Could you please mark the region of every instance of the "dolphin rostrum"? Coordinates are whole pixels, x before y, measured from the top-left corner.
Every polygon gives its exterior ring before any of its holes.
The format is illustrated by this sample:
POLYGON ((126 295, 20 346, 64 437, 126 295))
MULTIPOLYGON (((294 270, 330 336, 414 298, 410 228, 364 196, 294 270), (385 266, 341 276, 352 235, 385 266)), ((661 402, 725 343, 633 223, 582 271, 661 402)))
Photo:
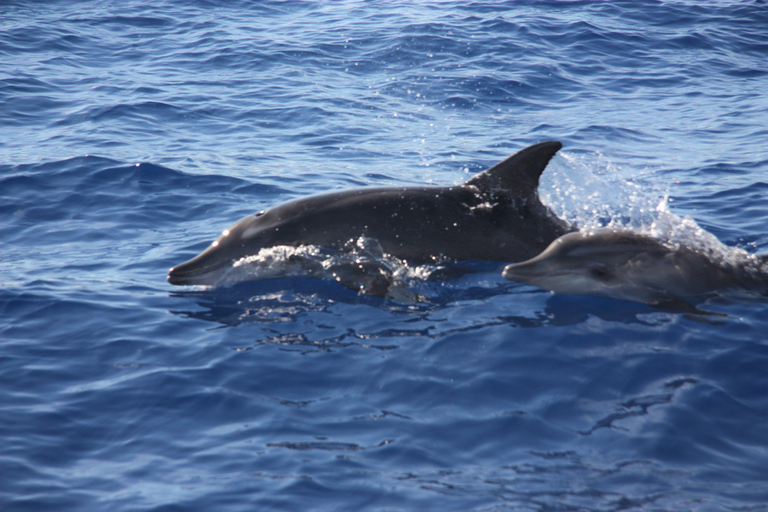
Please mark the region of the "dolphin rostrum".
POLYGON ((768 256, 750 255, 743 251, 732 249, 725 255, 711 255, 680 243, 668 243, 653 237, 626 230, 601 229, 594 232, 575 232, 566 234, 555 240, 540 255, 528 260, 506 266, 502 274, 504 278, 537 286, 559 294, 572 295, 592 295, 640 302, 659 307, 691 311, 689 300, 704 298, 709 295, 730 290, 741 290, 762 293, 768 292, 768 256))
MULTIPOLYGON (((383 253, 410 264, 432 263, 447 260, 521 261, 539 254, 551 241, 574 229, 540 202, 538 195, 539 178, 550 160, 562 146, 560 142, 550 141, 536 144, 520 151, 458 186, 365 188, 329 193, 294 200, 244 218, 229 228, 210 246, 196 257, 171 269, 167 279, 173 285, 216 285, 233 265, 266 249, 281 246, 295 247, 310 246, 343 250, 355 239, 375 240, 383 253)), ((248 279, 260 279, 259 274, 248 279)))

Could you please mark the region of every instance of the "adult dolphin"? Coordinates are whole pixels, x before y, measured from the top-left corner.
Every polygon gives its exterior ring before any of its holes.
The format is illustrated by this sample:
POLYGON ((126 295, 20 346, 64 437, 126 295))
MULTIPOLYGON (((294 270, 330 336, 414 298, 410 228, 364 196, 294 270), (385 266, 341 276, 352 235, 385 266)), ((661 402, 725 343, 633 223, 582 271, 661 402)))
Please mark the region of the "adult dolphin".
POLYGON ((627 230, 602 229, 594 232, 577 232, 565 234, 551 243, 541 254, 529 260, 506 266, 502 274, 504 278, 537 286, 559 294, 574 295, 593 295, 645 303, 653 306, 676 310, 703 312, 693 307, 690 302, 713 294, 730 290, 741 290, 762 293, 768 292, 768 255, 752 255, 732 249, 729 253, 719 256, 710 255, 680 243, 672 243, 627 230))
POLYGON ((475 176, 462 185, 446 187, 410 187, 364 188, 323 194, 294 200, 244 218, 229 228, 209 247, 196 257, 171 269, 167 279, 173 285, 215 285, 233 264, 266 248, 280 246, 314 246, 342 249, 352 240, 363 237, 377 241, 383 252, 411 264, 420 264, 448 259, 453 260, 522 261, 540 253, 551 241, 574 229, 540 202, 538 195, 539 178, 551 159, 562 146, 560 142, 548 141, 528 147, 475 176))

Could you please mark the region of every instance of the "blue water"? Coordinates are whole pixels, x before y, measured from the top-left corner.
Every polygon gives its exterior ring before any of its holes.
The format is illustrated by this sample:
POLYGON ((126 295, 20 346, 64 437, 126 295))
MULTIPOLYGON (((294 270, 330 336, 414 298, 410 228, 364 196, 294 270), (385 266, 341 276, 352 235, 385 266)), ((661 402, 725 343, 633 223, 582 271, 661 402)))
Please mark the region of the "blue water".
POLYGON ((528 144, 554 138, 565 145, 543 176, 541 195, 560 214, 582 225, 652 222, 662 209, 682 220, 687 216, 728 246, 768 253, 768 6, 758 1, 670 2, 149 2, 127 1, 0 3, 0 509, 44 511, 306 510, 425 511, 768 510, 768 300, 762 297, 716 297, 699 306, 723 316, 700 318, 610 299, 560 296, 503 280, 496 265, 454 280, 421 284, 427 303, 409 303, 359 295, 330 281, 295 277, 203 290, 173 287, 164 282, 168 268, 198 253, 228 225, 245 215, 309 193, 361 186, 459 183, 528 144))

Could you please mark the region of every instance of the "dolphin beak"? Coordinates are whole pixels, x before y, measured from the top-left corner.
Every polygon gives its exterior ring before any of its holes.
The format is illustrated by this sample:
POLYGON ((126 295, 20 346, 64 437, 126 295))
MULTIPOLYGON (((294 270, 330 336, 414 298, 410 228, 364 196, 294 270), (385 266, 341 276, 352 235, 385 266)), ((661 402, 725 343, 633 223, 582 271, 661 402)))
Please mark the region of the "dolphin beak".
POLYGON ((216 274, 231 265, 231 261, 222 259, 216 254, 212 254, 207 249, 197 256, 170 269, 166 280, 173 285, 209 285, 214 283, 216 274))
POLYGON ((547 273, 546 264, 542 264, 537 257, 523 262, 510 264, 504 268, 502 275, 505 279, 522 282, 528 282, 547 273))

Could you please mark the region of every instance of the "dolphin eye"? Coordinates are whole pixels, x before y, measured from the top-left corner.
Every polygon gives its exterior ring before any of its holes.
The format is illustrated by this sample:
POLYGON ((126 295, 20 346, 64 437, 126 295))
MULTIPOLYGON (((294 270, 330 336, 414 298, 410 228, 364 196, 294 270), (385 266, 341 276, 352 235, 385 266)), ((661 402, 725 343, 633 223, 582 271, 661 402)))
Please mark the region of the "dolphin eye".
POLYGON ((600 265, 597 265, 590 267, 589 271, 591 276, 597 279, 604 280, 610 278, 610 273, 607 267, 600 265))
POLYGON ((259 217, 265 214, 265 211, 263 210, 259 212, 255 214, 254 213, 254 217, 259 217))

